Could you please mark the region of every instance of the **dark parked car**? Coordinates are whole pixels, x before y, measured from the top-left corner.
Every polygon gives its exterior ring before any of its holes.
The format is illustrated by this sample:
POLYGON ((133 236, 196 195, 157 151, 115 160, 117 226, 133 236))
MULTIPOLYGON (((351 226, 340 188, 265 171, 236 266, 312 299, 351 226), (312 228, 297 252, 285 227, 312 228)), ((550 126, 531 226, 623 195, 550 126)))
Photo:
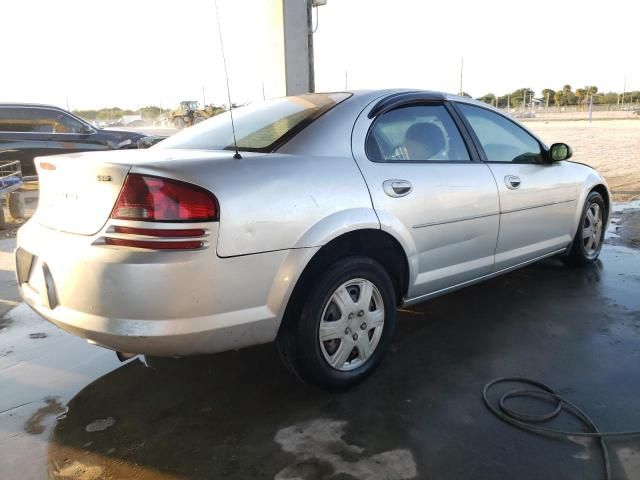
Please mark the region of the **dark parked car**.
POLYGON ((36 175, 33 157, 74 152, 138 148, 138 144, 146 135, 136 132, 99 129, 80 118, 58 107, 46 105, 0 103, 0 160, 20 160, 22 168, 23 175, 36 175))

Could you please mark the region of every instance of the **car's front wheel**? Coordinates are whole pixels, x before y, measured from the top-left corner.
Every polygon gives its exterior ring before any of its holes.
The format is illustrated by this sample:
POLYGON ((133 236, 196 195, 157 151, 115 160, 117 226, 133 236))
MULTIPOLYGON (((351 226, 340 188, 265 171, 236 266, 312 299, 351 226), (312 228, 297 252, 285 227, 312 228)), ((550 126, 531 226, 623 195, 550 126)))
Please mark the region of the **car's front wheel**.
POLYGON ((588 196, 585 202, 582 213, 581 220, 576 231, 571 249, 566 258, 570 263, 581 265, 593 263, 598 257, 602 248, 604 241, 604 228, 607 214, 604 200, 601 194, 593 190, 588 196))
POLYGON ((279 336, 278 345, 286 362, 302 380, 330 391, 344 390, 360 382, 374 370, 381 360, 390 342, 395 326, 395 294, 393 284, 384 268, 374 260, 364 257, 349 257, 338 261, 310 282, 297 299, 298 307, 289 312, 279 336))

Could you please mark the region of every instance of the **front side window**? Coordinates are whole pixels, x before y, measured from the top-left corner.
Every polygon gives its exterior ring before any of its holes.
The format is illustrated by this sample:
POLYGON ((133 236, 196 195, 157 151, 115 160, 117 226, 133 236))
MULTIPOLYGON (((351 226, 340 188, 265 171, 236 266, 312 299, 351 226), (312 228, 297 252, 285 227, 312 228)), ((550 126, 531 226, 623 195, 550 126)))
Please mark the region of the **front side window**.
MULTIPOLYGON (((322 114, 350 96, 345 93, 336 93, 332 94, 311 94, 279 98, 233 109, 233 114, 237 143, 239 150, 269 152, 284 138, 302 128, 322 114)), ((233 136, 229 111, 225 112, 176 134, 152 147, 161 149, 170 148, 226 150, 233 149, 233 136)))
POLYGON ((54 117, 54 133, 70 133, 74 134, 81 133, 85 125, 81 122, 73 117, 63 112, 50 111, 54 117))
POLYGON ((402 107, 383 114, 376 120, 369 132, 366 142, 366 149, 367 157, 373 162, 431 161, 469 161, 470 157, 461 135, 449 113, 443 105, 421 105, 415 106, 402 107))
POLYGON ((519 163, 541 163, 543 159, 540 145, 538 141, 515 123, 492 111, 459 102, 458 106, 476 134, 489 161, 494 162, 519 163))

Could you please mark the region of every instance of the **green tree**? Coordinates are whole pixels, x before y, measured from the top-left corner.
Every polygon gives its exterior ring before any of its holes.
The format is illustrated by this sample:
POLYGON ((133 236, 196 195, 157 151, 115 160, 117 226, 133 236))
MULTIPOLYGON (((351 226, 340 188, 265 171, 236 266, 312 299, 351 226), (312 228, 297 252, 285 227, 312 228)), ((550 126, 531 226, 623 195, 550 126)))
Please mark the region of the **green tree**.
POLYGON ((159 117, 164 113, 163 109, 157 106, 147 106, 140 109, 139 111, 142 119, 149 120, 155 120, 159 117))
POLYGON ((73 110, 72 113, 84 119, 89 121, 93 121, 96 120, 97 116, 97 111, 95 110, 73 110))
POLYGON ((562 87, 562 89, 564 105, 571 105, 575 104, 576 99, 575 95, 572 91, 572 89, 571 85, 567 84, 562 87))
POLYGON ((558 106, 559 107, 563 105, 564 105, 565 100, 563 91, 559 90, 561 91, 556 91, 554 94, 554 104, 558 106))
POLYGON ((514 91, 509 94, 510 98, 510 106, 517 107, 530 102, 530 100, 535 93, 535 91, 529 88, 521 88, 514 91))
POLYGON ((488 93, 481 97, 477 98, 477 100, 478 100, 491 105, 495 105, 496 101, 496 96, 492 93, 488 93))
POLYGON ((542 96, 546 106, 547 98, 548 100, 548 104, 553 106, 555 101, 554 97, 556 92, 552 89, 546 88, 542 90, 542 96))

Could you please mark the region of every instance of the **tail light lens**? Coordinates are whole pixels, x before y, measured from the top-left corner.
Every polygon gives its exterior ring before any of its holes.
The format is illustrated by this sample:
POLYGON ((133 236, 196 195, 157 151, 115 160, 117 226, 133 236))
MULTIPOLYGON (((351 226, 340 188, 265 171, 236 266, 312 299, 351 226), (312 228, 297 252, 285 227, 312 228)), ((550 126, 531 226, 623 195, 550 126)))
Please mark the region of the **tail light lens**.
POLYGON ((105 238, 105 245, 128 247, 157 250, 188 250, 199 249, 203 247, 204 242, 200 241, 178 241, 174 242, 162 241, 152 241, 127 239, 109 238, 105 238))
POLYGON ((218 204, 214 195, 202 187, 176 180, 137 174, 129 174, 126 178, 111 215, 113 219, 162 222, 196 222, 217 221, 219 217, 218 204))
POLYGON ((146 228, 140 228, 120 226, 114 226, 114 233, 122 234, 169 238, 190 237, 201 237, 205 235, 205 230, 201 229, 168 229, 146 228))

